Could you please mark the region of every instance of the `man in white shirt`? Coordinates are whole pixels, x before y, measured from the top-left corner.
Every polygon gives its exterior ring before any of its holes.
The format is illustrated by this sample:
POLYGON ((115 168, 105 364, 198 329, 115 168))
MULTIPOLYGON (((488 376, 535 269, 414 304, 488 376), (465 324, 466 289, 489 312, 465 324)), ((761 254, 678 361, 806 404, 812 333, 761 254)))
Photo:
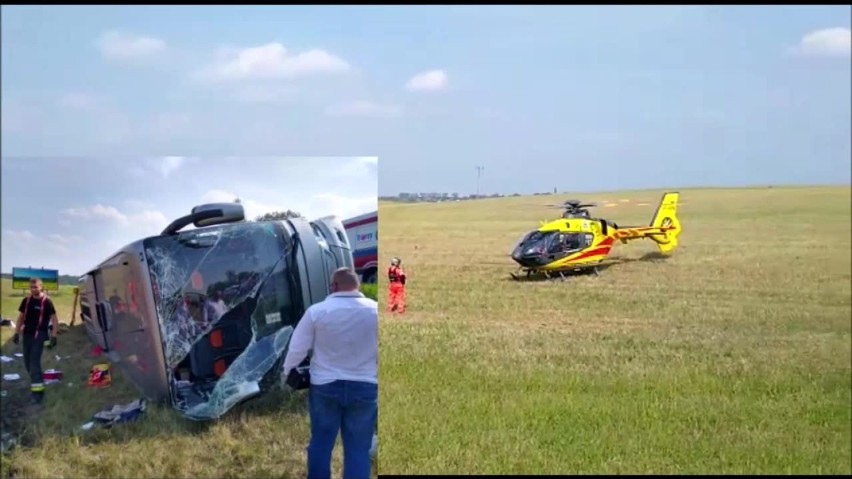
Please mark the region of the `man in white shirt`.
POLYGON ((358 276, 351 269, 341 268, 334 272, 330 286, 332 293, 323 301, 308 308, 293 332, 283 367, 283 377, 287 377, 292 369, 298 366, 311 350, 309 404, 311 431, 311 440, 307 449, 308 479, 330 479, 332 451, 339 431, 342 436, 344 454, 343 479, 369 479, 371 472, 370 450, 377 419, 378 315, 376 301, 365 297, 359 290, 358 276))

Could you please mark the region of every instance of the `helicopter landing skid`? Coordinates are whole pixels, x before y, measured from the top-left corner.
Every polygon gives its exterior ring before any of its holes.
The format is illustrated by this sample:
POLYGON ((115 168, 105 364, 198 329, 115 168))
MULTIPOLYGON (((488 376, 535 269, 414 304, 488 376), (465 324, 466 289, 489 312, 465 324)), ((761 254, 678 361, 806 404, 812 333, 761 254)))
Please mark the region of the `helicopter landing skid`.
POLYGON ((518 268, 515 272, 511 272, 510 274, 511 278, 515 280, 528 279, 530 278, 532 273, 534 271, 530 269, 518 268), (526 272, 525 277, 526 278, 523 278, 516 273, 518 273, 522 271, 526 272))
POLYGON ((590 270, 597 277, 601 276, 597 265, 591 265, 586 267, 567 269, 553 272, 545 271, 538 271, 531 269, 520 268, 509 275, 516 281, 525 280, 530 280, 533 278, 533 274, 544 276, 544 279, 551 281, 559 280, 563 282, 569 279, 569 274, 565 273, 576 272, 585 272, 590 270), (523 277, 517 273, 520 272, 526 273, 523 277))

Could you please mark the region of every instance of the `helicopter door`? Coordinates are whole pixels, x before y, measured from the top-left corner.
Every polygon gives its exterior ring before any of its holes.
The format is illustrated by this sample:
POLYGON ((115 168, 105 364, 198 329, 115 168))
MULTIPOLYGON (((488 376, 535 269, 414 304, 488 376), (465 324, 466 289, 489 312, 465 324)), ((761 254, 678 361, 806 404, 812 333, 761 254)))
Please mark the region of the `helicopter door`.
POLYGON ((578 250, 584 247, 581 240, 582 235, 578 234, 566 234, 565 243, 567 250, 572 251, 578 250))

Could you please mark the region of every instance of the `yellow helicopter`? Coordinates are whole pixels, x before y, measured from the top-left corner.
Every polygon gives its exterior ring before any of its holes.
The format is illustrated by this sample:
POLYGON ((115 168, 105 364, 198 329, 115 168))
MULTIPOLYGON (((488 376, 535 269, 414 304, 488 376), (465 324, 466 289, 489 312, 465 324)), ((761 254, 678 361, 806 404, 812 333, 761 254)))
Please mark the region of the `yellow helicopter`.
POLYGON ((587 208, 598 206, 593 203, 585 204, 576 200, 569 200, 561 205, 547 205, 564 209, 561 219, 545 222, 538 228, 526 234, 515 247, 511 255, 512 259, 520 265, 516 272, 510 273, 513 279, 521 279, 518 273, 525 272, 527 278, 540 273, 549 279, 565 278, 564 273, 591 269, 598 275, 597 269, 609 255, 617 240, 625 244, 629 241, 646 238, 653 240, 662 255, 668 256, 676 249, 681 228, 677 215, 679 192, 665 192, 649 226, 620 227, 610 220, 592 217, 587 208))

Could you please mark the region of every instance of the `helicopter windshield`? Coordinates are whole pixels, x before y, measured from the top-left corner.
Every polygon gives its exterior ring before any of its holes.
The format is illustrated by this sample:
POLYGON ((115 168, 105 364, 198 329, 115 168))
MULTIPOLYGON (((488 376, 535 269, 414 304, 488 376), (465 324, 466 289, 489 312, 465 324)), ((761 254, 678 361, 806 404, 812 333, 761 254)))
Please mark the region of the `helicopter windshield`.
POLYGON ((556 231, 550 232, 541 232, 535 231, 526 236, 519 246, 522 251, 519 252, 524 256, 539 255, 553 255, 582 249, 590 245, 593 239, 593 235, 584 233, 564 233, 556 231))

